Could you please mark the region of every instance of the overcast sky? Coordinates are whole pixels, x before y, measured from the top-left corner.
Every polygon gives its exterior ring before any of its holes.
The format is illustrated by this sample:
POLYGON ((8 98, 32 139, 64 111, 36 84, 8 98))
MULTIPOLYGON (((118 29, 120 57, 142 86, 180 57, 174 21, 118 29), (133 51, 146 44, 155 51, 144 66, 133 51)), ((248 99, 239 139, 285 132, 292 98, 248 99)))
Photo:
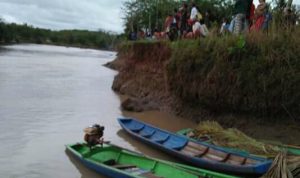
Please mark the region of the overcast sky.
MULTIPOLYGON (((123 29, 122 15, 121 11, 122 3, 126 0, 0 0, 0 18, 3 18, 6 22, 25 23, 36 27, 47 28, 58 30, 63 29, 82 29, 95 30, 102 29, 121 33, 123 29)), ((300 4, 300 0, 294 0, 294 3, 300 4)), ((254 0, 257 5, 258 0, 254 0)))
POLYGON ((122 4, 125 0, 0 0, 0 17, 9 22, 22 23, 26 23, 37 27, 55 29, 83 29, 94 30, 103 29, 116 32, 123 32, 121 8, 122 4))

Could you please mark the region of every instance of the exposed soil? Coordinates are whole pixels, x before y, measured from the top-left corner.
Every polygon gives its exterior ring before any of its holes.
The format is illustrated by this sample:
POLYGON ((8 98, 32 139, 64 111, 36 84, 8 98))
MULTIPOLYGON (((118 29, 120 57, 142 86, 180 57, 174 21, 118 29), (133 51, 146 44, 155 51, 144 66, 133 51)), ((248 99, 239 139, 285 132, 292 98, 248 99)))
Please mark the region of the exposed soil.
POLYGON ((172 51, 164 45, 154 45, 151 49, 144 47, 141 45, 134 53, 130 49, 125 53, 120 52, 117 58, 113 61, 105 65, 106 66, 119 71, 119 74, 115 77, 112 88, 115 91, 130 97, 122 103, 122 108, 126 110, 138 112, 150 110, 158 110, 168 112, 188 119, 192 119, 195 123, 195 128, 199 121, 208 120, 214 120, 219 122, 224 127, 234 127, 257 139, 261 139, 277 141, 287 144, 291 144, 300 145, 300 123, 292 120, 293 119, 275 119, 265 118, 259 119, 248 114, 227 113, 217 114, 212 111, 208 111, 198 106, 193 106, 192 104, 184 102, 169 93, 165 67, 166 63, 170 57, 172 51), (144 53, 138 55, 135 53, 144 53))

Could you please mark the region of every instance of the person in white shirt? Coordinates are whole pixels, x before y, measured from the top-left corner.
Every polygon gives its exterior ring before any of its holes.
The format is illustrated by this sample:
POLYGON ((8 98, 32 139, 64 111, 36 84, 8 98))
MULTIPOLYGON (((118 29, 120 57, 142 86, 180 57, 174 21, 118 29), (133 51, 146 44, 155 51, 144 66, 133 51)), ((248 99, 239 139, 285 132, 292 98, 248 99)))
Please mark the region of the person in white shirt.
POLYGON ((196 21, 193 26, 192 28, 193 30, 193 34, 195 38, 200 37, 201 33, 201 25, 199 21, 196 21))
POLYGON ((191 20, 195 21, 197 18, 198 10, 194 2, 192 5, 192 7, 190 17, 191 20))
POLYGON ((193 26, 193 35, 195 38, 200 37, 206 37, 209 33, 209 32, 206 25, 205 24, 203 20, 200 20, 200 23, 197 19, 193 26))
POLYGON ((209 35, 209 31, 205 23, 204 24, 204 20, 200 20, 201 28, 200 30, 202 38, 203 37, 205 37, 209 35))

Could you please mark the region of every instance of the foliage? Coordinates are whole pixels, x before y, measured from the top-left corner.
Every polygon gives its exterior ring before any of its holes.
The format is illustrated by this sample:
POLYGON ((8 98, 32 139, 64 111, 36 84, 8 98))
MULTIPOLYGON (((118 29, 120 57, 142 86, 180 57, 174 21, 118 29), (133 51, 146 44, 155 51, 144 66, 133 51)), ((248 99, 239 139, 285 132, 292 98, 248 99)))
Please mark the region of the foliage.
POLYGON ((14 24, 7 24, 0 20, 0 43, 30 43, 64 45, 71 46, 84 47, 106 49, 112 49, 123 37, 108 32, 102 31, 95 32, 84 30, 72 30, 52 31, 47 29, 35 28, 26 24, 22 25, 14 24))
POLYGON ((273 7, 271 10, 272 13, 274 18, 273 18, 274 20, 273 21, 276 27, 279 28, 283 28, 285 23, 286 23, 286 20, 284 16, 284 10, 286 7, 290 8, 295 19, 295 21, 298 21, 299 23, 300 11, 300 10, 295 7, 297 6, 292 4, 292 0, 272 0, 272 3, 271 3, 273 7))
POLYGON ((171 92, 185 103, 189 103, 193 107, 200 107, 208 109, 215 112, 240 112, 255 113, 258 115, 265 116, 283 114, 295 118, 299 116, 300 84, 300 39, 300 28, 291 33, 284 31, 280 33, 273 33, 268 36, 264 34, 251 34, 246 36, 244 40, 242 38, 233 36, 217 37, 212 37, 199 41, 178 41, 172 45, 172 56, 167 66, 168 85, 171 92))

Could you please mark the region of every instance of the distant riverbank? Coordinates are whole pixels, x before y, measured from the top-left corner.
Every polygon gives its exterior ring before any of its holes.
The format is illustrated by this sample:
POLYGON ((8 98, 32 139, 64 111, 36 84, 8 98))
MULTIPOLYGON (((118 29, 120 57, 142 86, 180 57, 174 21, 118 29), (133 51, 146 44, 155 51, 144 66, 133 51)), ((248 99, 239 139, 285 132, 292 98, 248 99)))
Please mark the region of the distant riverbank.
POLYGON ((123 36, 109 32, 98 30, 100 31, 76 30, 68 30, 54 31, 47 29, 37 28, 30 26, 26 25, 13 24, 15 23, 9 24, 0 21, 0 44, 21 44, 25 43, 44 44, 64 46, 68 46, 84 48, 101 49, 109 50, 113 50, 116 46, 122 39, 123 36))

